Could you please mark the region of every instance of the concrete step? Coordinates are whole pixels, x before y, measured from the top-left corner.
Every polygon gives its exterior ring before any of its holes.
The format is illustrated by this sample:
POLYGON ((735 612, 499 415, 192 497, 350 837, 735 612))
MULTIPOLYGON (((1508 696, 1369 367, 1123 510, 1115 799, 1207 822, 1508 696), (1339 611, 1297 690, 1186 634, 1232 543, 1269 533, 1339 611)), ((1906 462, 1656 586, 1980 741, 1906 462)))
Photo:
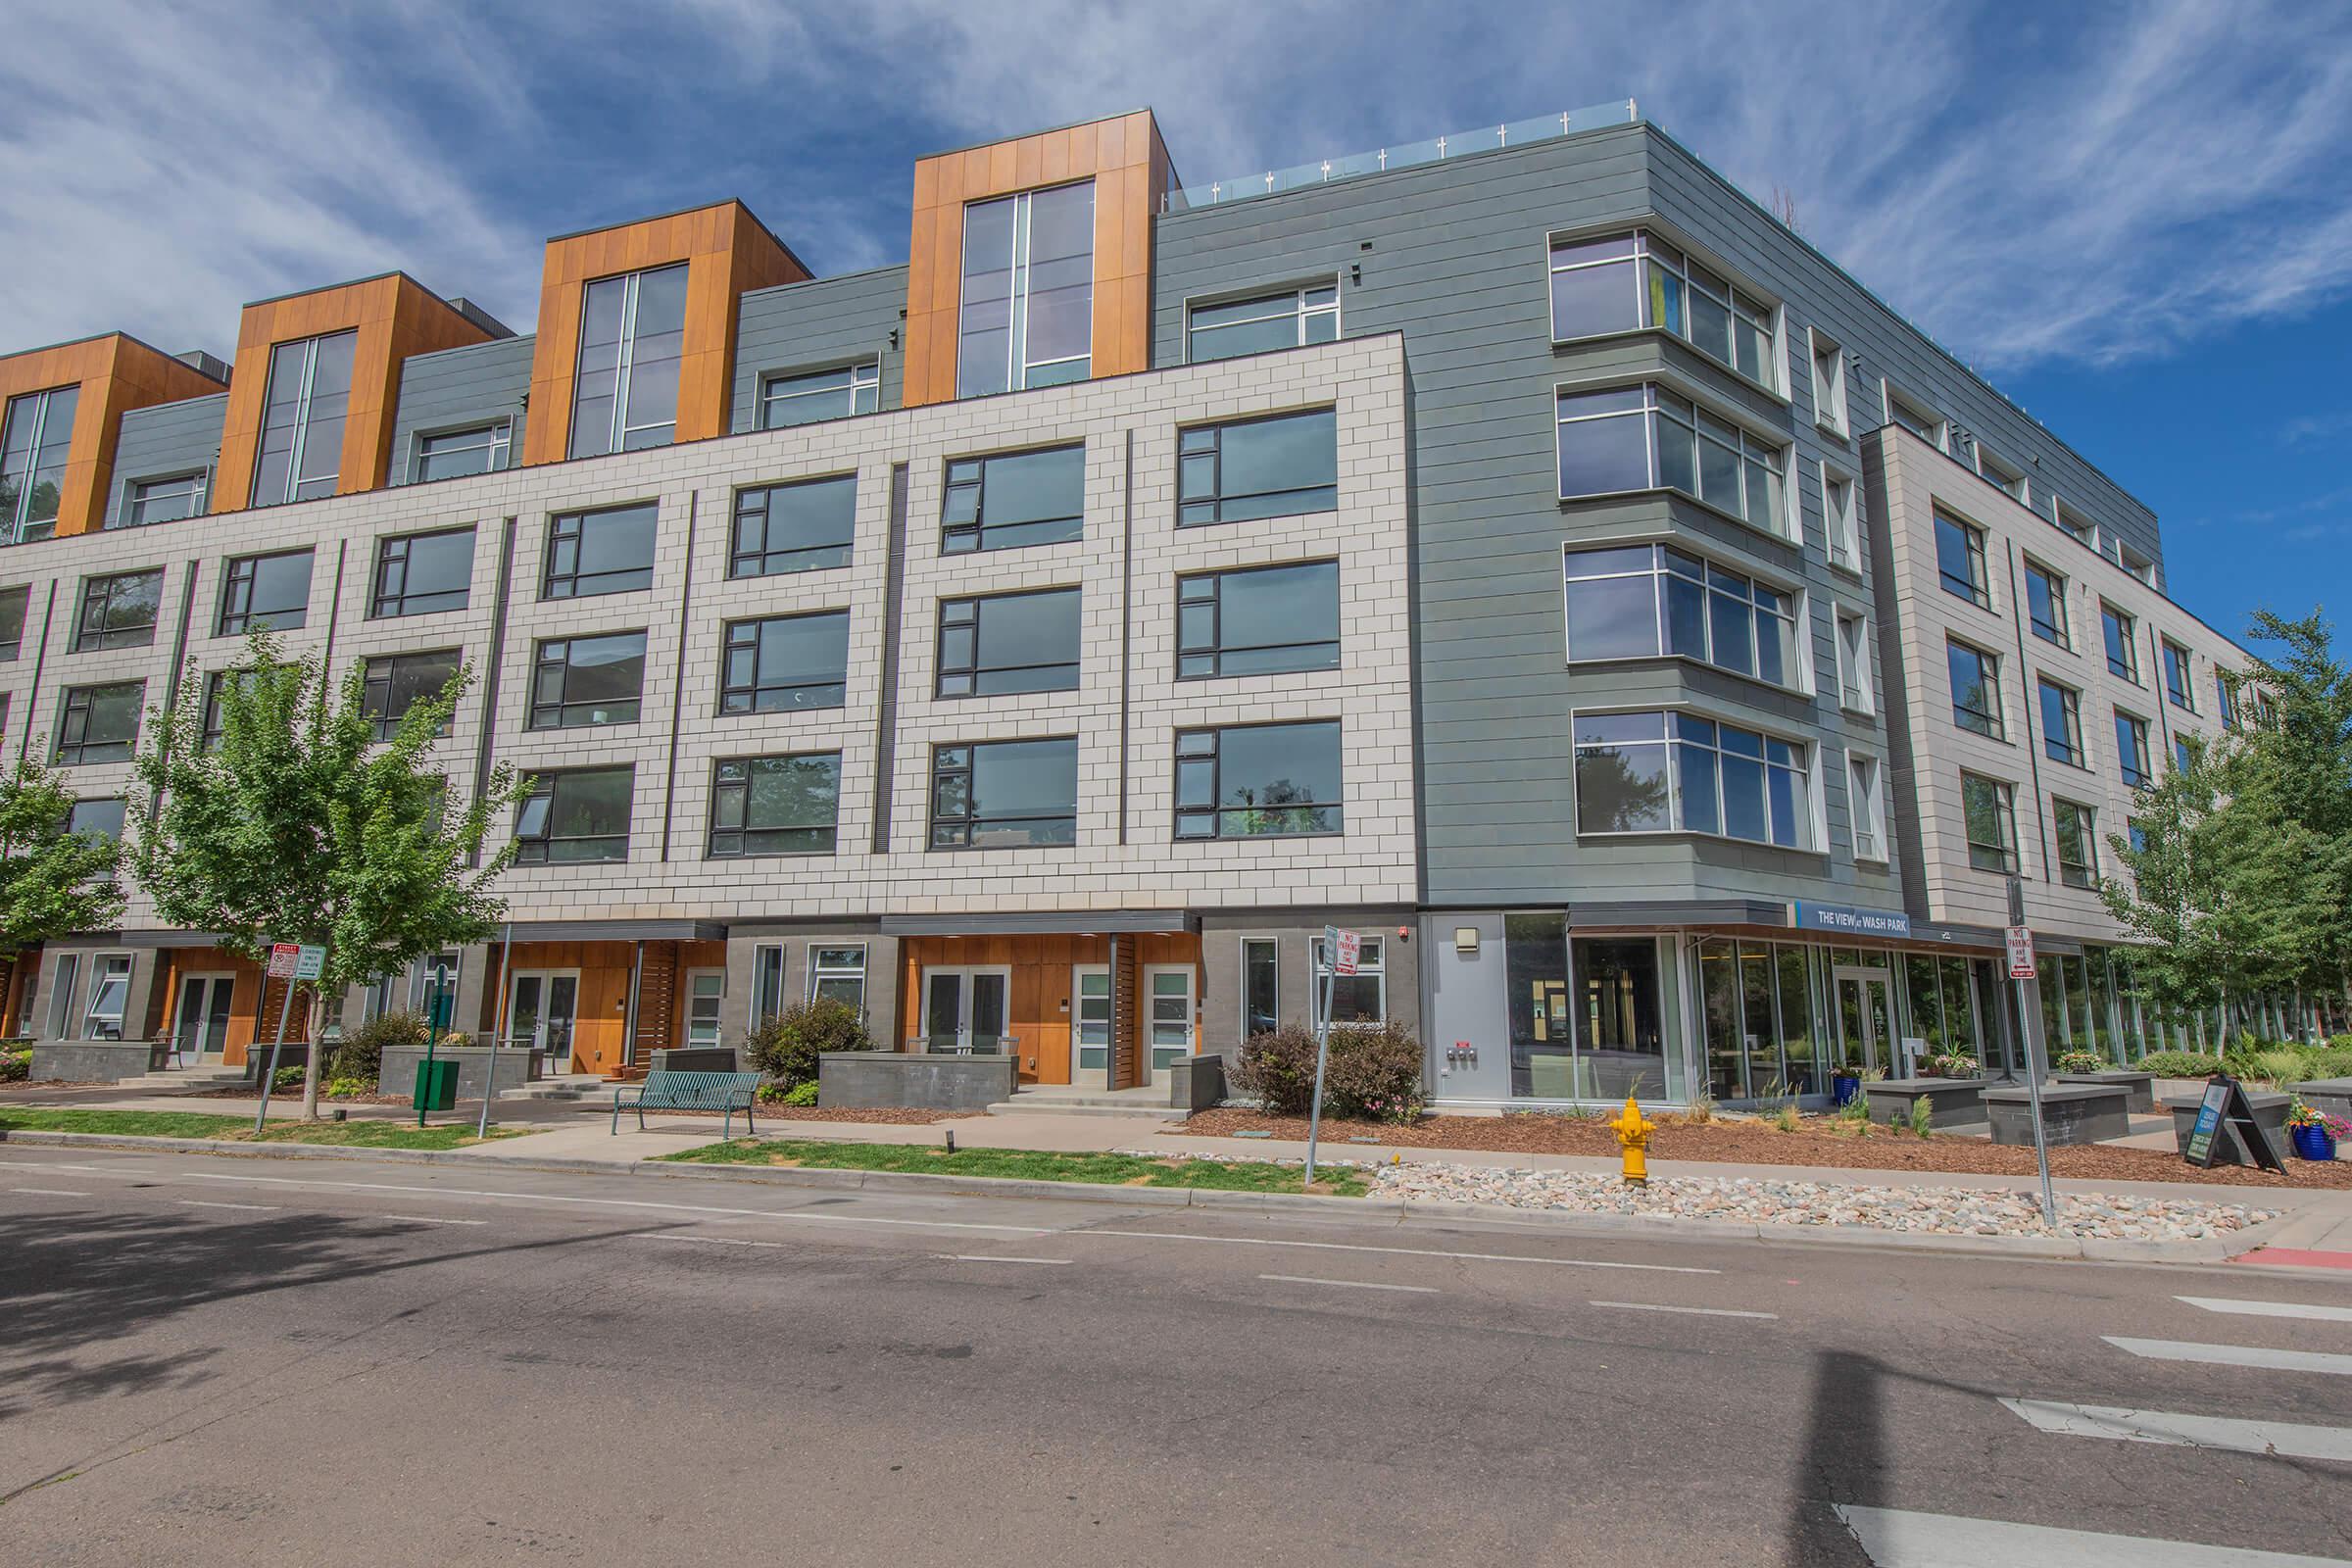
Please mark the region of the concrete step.
POLYGON ((215 1065, 151 1072, 135 1078, 118 1081, 121 1086, 158 1089, 211 1087, 247 1081, 247 1069, 240 1066, 219 1066, 215 1065))
POLYGON ((990 1115, 1003 1115, 1038 1113, 1076 1116, 1115 1116, 1144 1117, 1171 1121, 1183 1119, 1185 1113, 1164 1103, 1140 1102, 1103 1097, 1034 1099, 1020 1097, 1011 1101, 993 1103, 986 1107, 990 1115))
POLYGON ((575 1102, 602 1097, 612 1086, 602 1074, 565 1074, 546 1078, 518 1087, 500 1091, 497 1098, 501 1101, 543 1101, 575 1102))

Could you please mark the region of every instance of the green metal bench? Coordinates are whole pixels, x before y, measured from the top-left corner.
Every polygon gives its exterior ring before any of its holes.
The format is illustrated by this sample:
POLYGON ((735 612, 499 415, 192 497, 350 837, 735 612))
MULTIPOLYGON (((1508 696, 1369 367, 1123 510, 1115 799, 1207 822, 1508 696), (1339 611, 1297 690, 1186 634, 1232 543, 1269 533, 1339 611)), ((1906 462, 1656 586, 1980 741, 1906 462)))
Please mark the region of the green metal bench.
POLYGON ((727 1072, 653 1070, 641 1084, 619 1086, 615 1091, 611 1135, 617 1135, 618 1116, 625 1107, 637 1110, 640 1130, 644 1130, 644 1114, 647 1109, 695 1110, 723 1110, 722 1138, 731 1136, 732 1112, 739 1107, 746 1114, 748 1131, 757 1133, 752 1111, 761 1075, 757 1072, 727 1072), (634 1100, 624 1099, 634 1093, 634 1100))

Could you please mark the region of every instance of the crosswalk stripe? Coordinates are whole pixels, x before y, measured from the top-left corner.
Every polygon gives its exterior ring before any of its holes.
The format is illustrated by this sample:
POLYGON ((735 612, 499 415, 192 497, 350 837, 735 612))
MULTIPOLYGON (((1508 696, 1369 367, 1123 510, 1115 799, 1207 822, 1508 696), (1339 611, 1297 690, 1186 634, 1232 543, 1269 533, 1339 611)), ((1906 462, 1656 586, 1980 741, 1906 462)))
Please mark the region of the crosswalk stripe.
POLYGON ((2211 1312, 2240 1315, 2265 1316, 2333 1322, 2352 1322, 2352 1306, 2333 1306, 2295 1302, 2284 1302, 2180 1296, 2175 1299, 2211 1312))
POLYGON ((2004 1397, 2000 1402, 2039 1430, 2055 1434, 2352 1463, 2352 1429, 2215 1417, 2004 1397))
POLYGON ((1877 1568, 1983 1568, 1985 1563, 2032 1564, 2035 1568, 2342 1568, 2342 1560, 2070 1530, 1920 1512, 1840 1505, 1836 1509, 1877 1568))
POLYGON ((2352 1375, 2352 1354, 2283 1350, 2258 1348, 2103 1336, 2106 1343, 2131 1353, 2152 1359, 2321 1374, 2352 1375))

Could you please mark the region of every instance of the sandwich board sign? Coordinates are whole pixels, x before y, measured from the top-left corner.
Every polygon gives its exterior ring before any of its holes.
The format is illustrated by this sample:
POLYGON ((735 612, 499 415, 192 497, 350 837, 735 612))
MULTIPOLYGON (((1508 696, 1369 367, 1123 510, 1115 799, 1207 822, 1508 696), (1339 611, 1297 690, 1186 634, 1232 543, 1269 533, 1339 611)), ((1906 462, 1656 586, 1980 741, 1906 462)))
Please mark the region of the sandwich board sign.
POLYGON ((2233 1135, 2243 1157, 2284 1175, 2283 1162, 2257 1121, 2240 1081, 2225 1074, 2216 1074, 2208 1083, 2182 1154, 2185 1161, 2201 1168, 2212 1168, 2220 1140, 2226 1135, 2233 1135))

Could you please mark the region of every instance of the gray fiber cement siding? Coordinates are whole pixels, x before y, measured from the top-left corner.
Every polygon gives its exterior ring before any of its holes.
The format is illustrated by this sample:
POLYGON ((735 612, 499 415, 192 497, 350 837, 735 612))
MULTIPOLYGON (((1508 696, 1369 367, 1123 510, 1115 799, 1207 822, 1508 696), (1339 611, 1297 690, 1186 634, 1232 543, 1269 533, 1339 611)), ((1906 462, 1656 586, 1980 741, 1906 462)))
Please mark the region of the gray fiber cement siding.
POLYGON ((907 268, 902 265, 840 276, 776 286, 744 294, 740 301, 730 430, 740 433, 756 427, 760 385, 770 374, 824 369, 865 360, 879 360, 878 408, 886 410, 902 406, 903 351, 893 340, 905 319, 907 268))
POLYGON ((139 482, 204 470, 209 474, 219 459, 227 394, 220 393, 126 411, 122 416, 103 525, 120 527, 131 487, 139 482))
POLYGON ((473 427, 504 419, 513 421, 507 466, 520 463, 535 337, 526 334, 412 357, 403 363, 388 481, 396 485, 411 482, 417 436, 473 427))

